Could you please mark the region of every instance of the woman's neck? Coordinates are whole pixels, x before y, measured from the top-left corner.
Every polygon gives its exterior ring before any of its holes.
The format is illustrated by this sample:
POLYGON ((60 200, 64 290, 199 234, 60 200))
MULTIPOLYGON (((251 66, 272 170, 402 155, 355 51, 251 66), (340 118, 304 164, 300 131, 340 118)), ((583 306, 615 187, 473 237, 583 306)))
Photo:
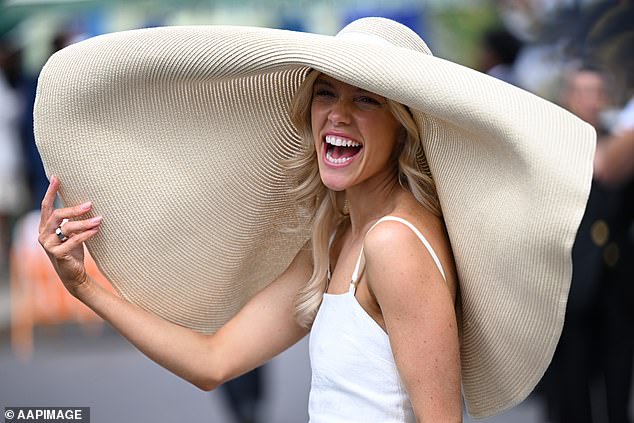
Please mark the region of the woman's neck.
POLYGON ((402 188, 396 176, 391 171, 390 174, 378 174, 358 185, 347 189, 345 193, 349 211, 352 235, 354 237, 364 234, 368 230, 368 226, 373 223, 376 219, 391 213, 396 207, 401 197, 408 192, 402 188))

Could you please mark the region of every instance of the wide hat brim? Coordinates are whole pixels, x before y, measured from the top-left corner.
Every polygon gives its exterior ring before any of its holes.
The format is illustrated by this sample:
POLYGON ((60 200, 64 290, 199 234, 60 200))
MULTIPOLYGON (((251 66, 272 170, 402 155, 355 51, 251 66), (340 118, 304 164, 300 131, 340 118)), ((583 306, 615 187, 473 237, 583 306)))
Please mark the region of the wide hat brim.
POLYGON ((34 115, 36 139, 48 175, 57 174, 62 181, 61 196, 67 206, 91 199, 94 213, 104 216, 101 233, 87 244, 99 267, 123 297, 171 321, 201 331, 216 331, 253 295, 283 271, 308 238, 308 222, 289 192, 292 187, 281 163, 302 149, 302 143, 287 114, 291 98, 310 68, 407 105, 415 116, 443 211, 459 275, 462 377, 467 409, 474 417, 484 417, 506 410, 523 400, 538 382, 551 359, 562 328, 571 276, 571 248, 589 195, 595 134, 591 127, 560 108, 529 93, 462 66, 427 54, 425 45, 411 30, 386 19, 370 18, 354 22, 337 37, 260 28, 218 26, 155 28, 103 35, 71 46, 53 55, 40 75, 34 115))

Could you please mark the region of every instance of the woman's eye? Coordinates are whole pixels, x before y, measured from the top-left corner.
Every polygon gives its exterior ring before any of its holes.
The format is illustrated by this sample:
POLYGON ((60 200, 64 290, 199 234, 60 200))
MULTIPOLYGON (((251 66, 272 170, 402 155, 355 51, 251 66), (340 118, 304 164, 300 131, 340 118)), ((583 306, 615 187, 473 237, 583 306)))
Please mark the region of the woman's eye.
POLYGON ((355 98, 355 102, 360 110, 372 111, 380 109, 385 103, 384 103, 377 99, 373 97, 367 96, 360 96, 355 98))
POLYGON ((334 97, 334 93, 332 91, 325 89, 319 89, 315 91, 313 95, 316 97, 334 97))
POLYGON ((382 103, 375 99, 371 97, 366 96, 362 96, 355 99, 359 102, 368 105, 374 105, 378 106, 382 104, 382 103))

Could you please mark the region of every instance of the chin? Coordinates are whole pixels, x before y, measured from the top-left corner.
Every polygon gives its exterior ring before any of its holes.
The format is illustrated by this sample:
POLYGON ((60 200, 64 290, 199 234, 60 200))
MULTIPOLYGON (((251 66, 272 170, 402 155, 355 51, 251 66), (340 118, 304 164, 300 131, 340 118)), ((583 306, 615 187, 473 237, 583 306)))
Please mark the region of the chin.
POLYGON ((320 172, 321 182, 329 189, 336 192, 343 191, 351 185, 349 180, 347 178, 343 178, 339 176, 325 174, 320 172))
POLYGON ((322 183, 329 189, 336 192, 344 191, 348 188, 347 184, 338 183, 330 181, 326 181, 322 178, 322 183))

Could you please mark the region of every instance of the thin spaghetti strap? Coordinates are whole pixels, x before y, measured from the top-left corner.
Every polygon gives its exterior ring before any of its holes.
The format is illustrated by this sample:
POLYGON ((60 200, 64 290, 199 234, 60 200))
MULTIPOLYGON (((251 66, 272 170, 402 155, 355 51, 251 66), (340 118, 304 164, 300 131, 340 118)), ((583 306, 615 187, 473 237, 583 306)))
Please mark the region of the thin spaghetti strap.
POLYGON ((329 240, 328 247, 328 262, 327 273, 326 288, 326 292, 331 278, 330 253, 330 249, 335 238, 337 231, 335 230, 331 235, 329 240))
MULTIPOLYGON (((359 275, 361 267, 361 264, 363 256, 363 242, 361 248, 358 259, 355 266, 351 279, 349 291, 355 294, 356 292, 356 288, 358 284, 359 275)), ((384 216, 374 223, 366 233, 363 239, 371 230, 377 225, 381 222, 387 220, 391 216, 384 216)))
MULTIPOLYGON (((444 270, 437 255, 427 240, 417 228, 407 220, 394 216, 384 216, 374 223, 368 231, 367 230, 365 237, 375 226, 384 221, 394 221, 402 223, 412 230, 417 236, 426 248, 431 256, 446 283, 446 278, 444 270)), ((356 288, 358 284, 358 280, 363 256, 363 244, 362 244, 360 253, 354 270, 352 276, 350 284, 350 291, 356 294, 356 288)))

